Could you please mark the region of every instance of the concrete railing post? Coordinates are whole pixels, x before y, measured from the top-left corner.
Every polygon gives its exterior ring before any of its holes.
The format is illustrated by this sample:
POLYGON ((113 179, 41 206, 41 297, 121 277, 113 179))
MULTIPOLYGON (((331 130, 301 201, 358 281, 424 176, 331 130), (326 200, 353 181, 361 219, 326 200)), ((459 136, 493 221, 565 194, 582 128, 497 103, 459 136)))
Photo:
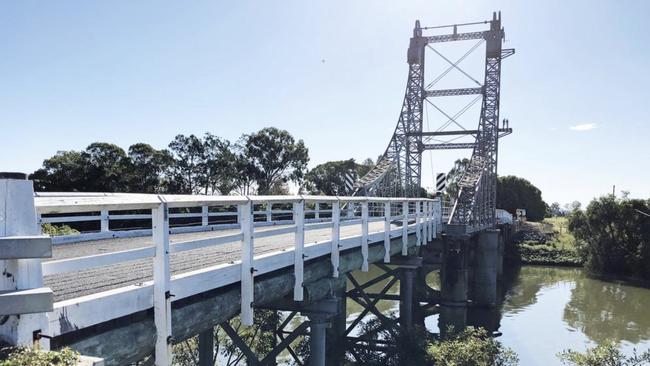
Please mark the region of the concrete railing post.
MULTIPOLYGON (((32 346, 39 338, 34 339, 37 334, 49 335, 49 324, 46 312, 52 311, 53 292, 47 288, 42 288, 43 280, 41 258, 51 257, 51 238, 41 236, 34 201, 33 183, 23 173, 0 173, 0 274, 0 291, 4 292, 0 298, 0 339, 12 345, 25 346, 32 346)), ((38 344, 42 349, 49 349, 49 341, 43 337, 38 344)))

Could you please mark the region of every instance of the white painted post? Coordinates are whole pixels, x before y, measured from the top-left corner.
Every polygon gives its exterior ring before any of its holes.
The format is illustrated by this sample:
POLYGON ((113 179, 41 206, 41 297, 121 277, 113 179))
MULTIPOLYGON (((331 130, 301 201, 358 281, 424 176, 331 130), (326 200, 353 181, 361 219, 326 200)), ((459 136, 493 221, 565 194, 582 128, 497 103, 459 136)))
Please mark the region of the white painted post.
POLYGON ((392 202, 388 201, 384 203, 384 246, 385 252, 384 259, 384 263, 390 263, 390 231, 391 209, 391 203, 392 202))
POLYGON ((101 232, 107 232, 110 230, 109 227, 109 211, 107 210, 101 210, 100 214, 101 226, 101 232))
MULTIPOLYGON (((26 180, 26 176, 20 177, 0 176, 0 237, 11 236, 32 236, 40 234, 34 202, 33 181, 26 180)), ((0 291, 24 290, 42 288, 43 282, 41 259, 9 259, 0 261, 0 291)), ((33 332, 40 329, 42 335, 49 335, 49 323, 46 313, 24 314, 18 316, 11 315, 1 321, 0 328, 0 337, 14 345, 29 347, 33 346, 33 332)), ((40 349, 49 350, 49 340, 42 338, 40 342, 40 349)))
POLYGON ((427 201, 423 201, 421 202, 422 208, 422 244, 425 245, 428 243, 428 234, 429 218, 428 203, 427 201))
POLYGON ((172 356, 171 329, 171 304, 170 283, 169 250, 169 220, 167 203, 162 202, 158 208, 152 209, 152 224, 153 240, 155 247, 155 255, 153 264, 154 280, 154 318, 156 330, 155 357, 155 364, 158 366, 167 366, 171 364, 172 356))
POLYGON ((295 279, 294 288, 294 301, 302 301, 304 294, 303 282, 304 274, 304 200, 300 200, 299 202, 294 202, 293 207, 295 227, 295 239, 294 262, 294 275, 295 279))
POLYGON ((266 220, 267 222, 271 222, 272 220, 272 203, 270 202, 266 202, 266 220))
POLYGON ((317 219, 321 218, 320 217, 320 206, 319 202, 315 202, 314 214, 314 218, 317 219))
POLYGON ((420 201, 416 201, 415 204, 415 212, 416 234, 416 245, 419 246, 422 244, 422 235, 421 231, 422 227, 421 222, 421 212, 420 201))
POLYGON ((254 278, 254 270, 253 266, 254 252, 253 227, 253 206, 251 200, 246 203, 238 205, 238 212, 240 217, 242 238, 241 245, 241 309, 240 313, 241 323, 246 326, 253 325, 254 278))
POLYGON ((367 272, 369 268, 368 261, 368 218, 369 214, 368 209, 368 202, 363 200, 362 205, 362 226, 361 245, 361 249, 363 261, 362 264, 362 269, 361 267, 362 272, 367 272))
POLYGON ((339 277, 339 270, 338 272, 339 265, 339 256, 340 220, 340 205, 339 201, 337 201, 332 203, 332 218, 331 241, 331 259, 333 270, 333 277, 339 277))
POLYGON ((208 226, 209 220, 209 208, 207 205, 203 205, 202 208, 202 226, 208 226))
POLYGON ((429 201, 427 204, 429 215, 429 222, 427 226, 429 227, 428 234, 429 232, 429 241, 432 241, 434 236, 433 231, 435 216, 433 213, 433 202, 429 201))
POLYGON ((354 202, 348 202, 347 207, 347 213, 346 211, 347 218, 353 218, 354 214, 354 202))
POLYGON ((402 205, 403 220, 402 223, 402 255, 405 256, 408 254, 408 247, 407 249, 408 241, 408 220, 409 208, 408 201, 404 201, 402 205))

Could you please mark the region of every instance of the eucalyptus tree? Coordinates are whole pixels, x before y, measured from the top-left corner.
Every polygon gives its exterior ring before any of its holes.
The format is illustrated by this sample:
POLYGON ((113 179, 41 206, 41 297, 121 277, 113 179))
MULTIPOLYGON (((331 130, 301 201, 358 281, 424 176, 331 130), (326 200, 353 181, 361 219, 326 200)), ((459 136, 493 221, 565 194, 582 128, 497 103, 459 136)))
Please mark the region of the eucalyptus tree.
POLYGON ((241 155, 242 173, 247 175, 249 179, 247 181, 250 188, 250 182, 254 182, 257 187, 257 194, 270 194, 272 187, 291 182, 298 183, 302 180, 307 169, 307 164, 309 160, 308 150, 302 140, 296 141, 289 132, 272 127, 268 127, 254 133, 241 136, 239 143, 239 150, 241 155))

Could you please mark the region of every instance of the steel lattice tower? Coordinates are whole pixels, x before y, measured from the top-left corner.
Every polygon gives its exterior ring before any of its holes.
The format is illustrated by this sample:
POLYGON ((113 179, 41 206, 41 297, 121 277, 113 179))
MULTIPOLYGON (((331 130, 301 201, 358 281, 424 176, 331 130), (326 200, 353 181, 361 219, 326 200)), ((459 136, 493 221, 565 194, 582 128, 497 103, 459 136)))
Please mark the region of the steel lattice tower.
POLYGON ((366 195, 418 197, 421 191, 422 152, 426 150, 471 148, 473 151, 469 166, 460 180, 460 190, 448 223, 477 228, 489 227, 495 224, 498 139, 511 132, 511 128, 500 128, 499 121, 501 60, 515 52, 511 49, 501 49, 504 36, 500 14, 494 13, 491 21, 424 28, 416 21, 407 56, 409 71, 405 96, 398 122, 388 147, 374 168, 365 176, 356 182, 357 193, 366 195), (425 87, 425 51, 429 47, 451 65, 469 77, 457 64, 466 56, 453 63, 432 47, 435 43, 476 40, 485 43, 485 67, 483 84, 477 83, 479 87, 451 89, 431 90, 425 87), (483 98, 477 130, 423 132, 423 103, 428 102, 451 120, 456 121, 431 102, 429 98, 477 94, 483 98), (431 144, 433 136, 470 135, 475 136, 475 143, 449 143, 431 144), (459 33, 458 27, 474 25, 489 24, 489 30, 459 33), (423 30, 453 28, 453 33, 429 36, 423 36, 423 30))

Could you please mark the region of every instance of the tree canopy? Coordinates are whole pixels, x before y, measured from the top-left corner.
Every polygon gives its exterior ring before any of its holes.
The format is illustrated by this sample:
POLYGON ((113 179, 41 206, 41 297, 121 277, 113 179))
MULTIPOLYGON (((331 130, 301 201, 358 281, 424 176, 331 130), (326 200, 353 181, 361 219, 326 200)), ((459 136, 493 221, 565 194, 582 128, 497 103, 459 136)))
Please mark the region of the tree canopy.
POLYGON ((235 191, 242 193, 275 194, 288 193, 288 181, 301 182, 307 169, 308 151, 301 139, 297 141, 286 131, 273 128, 266 128, 250 135, 243 135, 237 144, 209 133, 201 136, 179 134, 169 144, 167 149, 158 150, 145 143, 137 143, 128 147, 128 153, 115 144, 100 142, 91 143, 84 151, 61 151, 44 161, 42 167, 30 175, 37 191, 120 192, 201 194, 218 194, 227 195, 235 191))
POLYGON ((356 163, 354 159, 337 161, 331 161, 318 165, 309 171, 305 177, 305 188, 312 194, 337 195, 345 195, 351 193, 347 191, 345 183, 345 176, 350 173, 356 178, 365 175, 371 169, 374 164, 371 159, 367 159, 361 164, 356 163))
POLYGON ((256 183, 258 194, 268 194, 274 186, 281 185, 290 181, 299 182, 303 177, 307 169, 307 164, 309 160, 308 151, 302 140, 296 141, 289 132, 272 127, 268 127, 249 135, 245 135, 240 139, 239 146, 240 153, 244 157, 242 164, 248 176, 256 183))
POLYGON ((590 269, 597 272, 642 277, 650 280, 650 218, 642 213, 650 213, 650 200, 630 199, 618 199, 611 195, 607 195, 591 201, 584 211, 576 209, 570 213, 568 228, 581 243, 580 249, 590 269))
POLYGON ((546 203, 542 200, 541 191, 526 179, 514 176, 498 177, 497 184, 497 208, 505 209, 512 214, 516 214, 516 209, 522 208, 526 210, 527 219, 533 221, 541 221, 545 217, 546 209, 546 203))

